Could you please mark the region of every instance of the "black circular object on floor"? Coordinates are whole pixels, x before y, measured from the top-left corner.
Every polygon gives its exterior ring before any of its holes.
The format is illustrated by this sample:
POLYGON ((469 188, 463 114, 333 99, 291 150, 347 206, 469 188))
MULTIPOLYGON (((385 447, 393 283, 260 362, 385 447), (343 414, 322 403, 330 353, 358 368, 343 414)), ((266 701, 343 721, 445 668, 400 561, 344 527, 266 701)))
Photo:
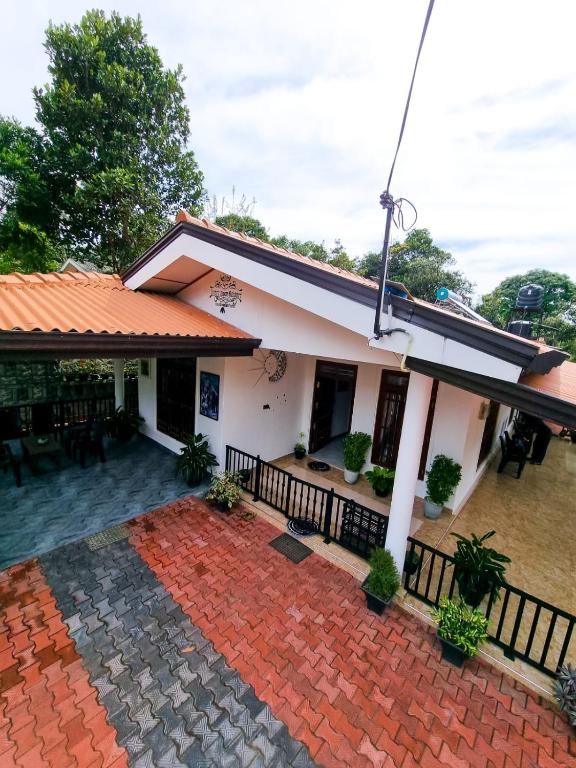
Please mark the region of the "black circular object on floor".
POLYGON ((318 533, 319 527, 315 521, 306 519, 293 519, 288 521, 287 527, 290 532, 298 536, 309 536, 318 533))
POLYGON ((331 469, 330 465, 325 462, 321 461, 309 461, 307 467, 313 471, 323 472, 327 472, 331 469))

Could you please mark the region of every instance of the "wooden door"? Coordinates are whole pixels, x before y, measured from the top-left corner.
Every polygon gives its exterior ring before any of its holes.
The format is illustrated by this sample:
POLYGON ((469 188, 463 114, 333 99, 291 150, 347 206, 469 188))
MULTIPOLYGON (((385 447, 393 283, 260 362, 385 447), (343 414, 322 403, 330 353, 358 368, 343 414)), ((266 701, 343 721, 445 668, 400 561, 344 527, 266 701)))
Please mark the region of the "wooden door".
POLYGON ((485 461, 489 454, 494 441, 494 437, 496 428, 500 405, 496 401, 491 401, 486 419, 482 438, 478 461, 478 466, 485 461))
POLYGON ((318 361, 316 367, 309 446, 309 452, 313 453, 323 447, 336 435, 332 435, 332 424, 336 399, 340 386, 345 385, 351 389, 349 411, 345 432, 349 431, 350 427, 355 391, 357 368, 356 366, 324 361, 318 361))
POLYGON ((194 433, 195 420, 196 370, 196 358, 186 358, 184 359, 158 359, 157 364, 157 429, 163 433, 183 442, 187 441, 194 433))
POLYGON ((403 421, 409 378, 409 374, 383 370, 382 374, 373 441, 372 463, 395 470, 403 421))

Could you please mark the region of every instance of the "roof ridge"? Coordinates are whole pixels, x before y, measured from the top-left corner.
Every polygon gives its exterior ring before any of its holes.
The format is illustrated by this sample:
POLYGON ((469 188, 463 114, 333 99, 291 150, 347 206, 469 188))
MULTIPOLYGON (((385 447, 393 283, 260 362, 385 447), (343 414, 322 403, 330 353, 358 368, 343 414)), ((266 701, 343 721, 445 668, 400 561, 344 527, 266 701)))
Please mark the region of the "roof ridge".
POLYGON ((81 273, 67 272, 63 273, 59 272, 52 272, 44 273, 36 272, 27 274, 18 272, 11 272, 13 273, 0 274, 0 287, 5 286, 11 287, 20 285, 30 287, 37 285, 54 285, 60 283, 85 283, 87 282, 98 283, 113 281, 122 285, 120 276, 116 273, 112 274, 99 272, 81 273))

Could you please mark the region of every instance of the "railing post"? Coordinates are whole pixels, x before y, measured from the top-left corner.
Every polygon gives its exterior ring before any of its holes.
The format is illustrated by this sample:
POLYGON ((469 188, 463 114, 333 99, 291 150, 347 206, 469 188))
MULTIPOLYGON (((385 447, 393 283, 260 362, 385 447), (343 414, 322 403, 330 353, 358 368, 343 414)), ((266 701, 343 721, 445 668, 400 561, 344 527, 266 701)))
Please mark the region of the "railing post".
POLYGON ((259 501, 260 497, 261 483, 261 459, 259 454, 256 460, 256 464, 255 483, 253 501, 255 502, 259 501))
POLYGON ((293 477, 292 474, 289 474, 288 477, 287 491, 286 491, 284 515, 289 518, 290 503, 291 499, 292 481, 293 477))
POLYGON ((517 639, 519 632, 526 601, 526 597, 522 594, 520 600, 512 633, 509 645, 504 651, 504 655, 509 659, 514 660, 516 656, 515 649, 517 639))
POLYGON ((326 501, 326 505, 324 523, 324 543, 329 544, 331 541, 331 528, 333 508, 334 496, 334 488, 331 488, 328 492, 326 501))
POLYGON ((230 446, 226 445, 225 464, 225 471, 229 471, 230 469, 230 446))

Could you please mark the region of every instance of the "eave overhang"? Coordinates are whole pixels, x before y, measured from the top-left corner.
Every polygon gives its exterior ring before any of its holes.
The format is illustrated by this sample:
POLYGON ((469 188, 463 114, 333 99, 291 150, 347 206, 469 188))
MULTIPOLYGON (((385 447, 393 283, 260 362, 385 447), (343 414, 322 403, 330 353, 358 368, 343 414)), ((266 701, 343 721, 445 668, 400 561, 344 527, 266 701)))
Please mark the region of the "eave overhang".
POLYGON ((34 360, 88 358, 154 358, 251 356, 254 350, 260 346, 262 340, 251 338, 226 338, 168 335, 105 333, 49 332, 35 331, 0 331, 0 361, 11 360, 34 360))

